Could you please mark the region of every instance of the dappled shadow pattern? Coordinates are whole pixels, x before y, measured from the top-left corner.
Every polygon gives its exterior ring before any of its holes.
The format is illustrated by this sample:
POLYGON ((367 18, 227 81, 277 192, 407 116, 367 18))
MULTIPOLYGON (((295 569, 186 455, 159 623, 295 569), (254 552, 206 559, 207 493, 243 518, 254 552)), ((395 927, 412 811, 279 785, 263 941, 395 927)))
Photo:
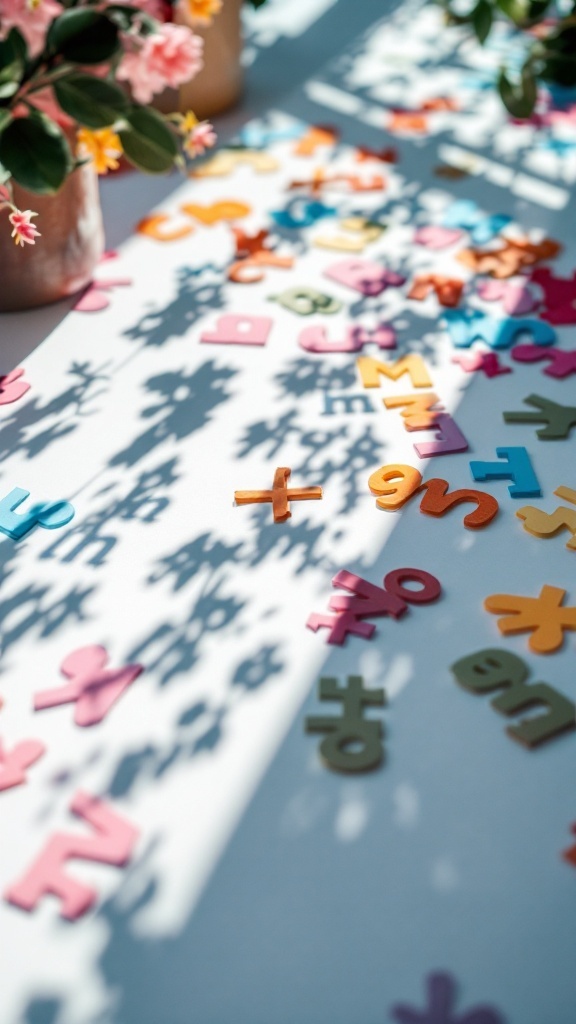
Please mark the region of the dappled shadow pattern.
POLYGON ((144 387, 154 398, 153 403, 141 412, 142 419, 156 419, 155 423, 132 442, 127 449, 116 454, 110 461, 111 466, 133 466, 142 458, 166 441, 181 441, 205 425, 214 409, 231 396, 225 385, 236 373, 234 369, 219 367, 211 359, 191 373, 179 372, 167 372, 150 378, 144 387))
POLYGON ((183 338, 203 316, 225 307, 224 284, 226 278, 225 267, 219 267, 212 264, 203 264, 197 268, 183 267, 176 272, 177 293, 172 302, 162 308, 149 311, 141 317, 137 324, 124 332, 125 337, 142 342, 146 346, 160 347, 173 338, 183 338))
POLYGON ((122 498, 111 494, 117 484, 110 484, 100 490, 95 497, 105 496, 106 504, 97 511, 92 512, 66 532, 62 532, 40 557, 44 559, 53 559, 62 548, 66 551, 59 559, 65 563, 72 562, 89 549, 97 548, 87 562, 90 566, 100 566, 104 564, 119 539, 111 532, 114 520, 135 520, 152 524, 171 502, 164 492, 179 478, 176 472, 177 459, 175 458, 151 470, 141 473, 135 486, 122 498))

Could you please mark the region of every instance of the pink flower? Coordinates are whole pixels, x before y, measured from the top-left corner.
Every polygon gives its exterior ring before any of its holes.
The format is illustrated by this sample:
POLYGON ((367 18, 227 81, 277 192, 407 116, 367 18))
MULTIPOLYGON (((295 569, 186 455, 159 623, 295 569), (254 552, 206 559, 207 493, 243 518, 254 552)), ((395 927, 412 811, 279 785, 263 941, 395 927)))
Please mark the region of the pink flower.
POLYGON ((44 47, 47 31, 51 22, 63 12, 63 6, 55 0, 38 0, 34 2, 27 0, 0 0, 0 37, 4 38, 13 27, 17 28, 22 34, 27 42, 30 55, 34 57, 38 55, 44 47))
POLYGON ((13 227, 12 236, 16 244, 20 244, 23 247, 25 243, 34 245, 36 237, 40 236, 36 226, 32 224, 31 218, 38 215, 30 210, 22 211, 15 209, 13 213, 9 215, 9 220, 13 227))
POLYGON ((203 40, 188 28, 184 26, 167 23, 159 26, 158 31, 146 37, 140 49, 126 51, 117 71, 117 78, 129 82, 135 101, 144 104, 149 102, 154 94, 159 92, 167 86, 176 87, 193 78, 202 68, 203 40))
POLYGON ((203 154, 205 150, 214 146, 217 140, 217 137, 212 125, 209 121, 204 121, 199 123, 193 128, 185 142, 184 147, 189 156, 196 157, 203 154))

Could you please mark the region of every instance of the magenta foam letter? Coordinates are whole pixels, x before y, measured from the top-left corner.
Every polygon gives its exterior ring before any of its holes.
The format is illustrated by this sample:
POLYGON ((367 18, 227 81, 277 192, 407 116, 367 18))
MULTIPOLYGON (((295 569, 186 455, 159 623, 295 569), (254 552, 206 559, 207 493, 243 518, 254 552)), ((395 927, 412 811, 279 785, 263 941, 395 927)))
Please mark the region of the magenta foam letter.
POLYGON ((41 853, 20 881, 11 886, 4 895, 9 902, 27 911, 33 910, 45 895, 53 894, 62 901, 61 916, 69 920, 75 920, 89 909, 96 900, 97 893, 94 888, 69 876, 65 871, 66 861, 73 857, 123 867, 130 858, 139 832, 101 801, 79 790, 75 795, 70 808, 72 812, 93 826, 96 834, 91 836, 56 833, 49 839, 41 853))
POLYGON ((25 740, 18 743, 9 752, 5 750, 0 740, 0 791, 23 784, 26 780, 26 770, 44 754, 46 749, 43 743, 37 740, 25 740))
POLYGON ((350 258, 334 264, 325 270, 326 276, 359 292, 364 295, 371 296, 378 295, 390 286, 398 286, 404 283, 405 278, 395 272, 388 270, 380 264, 355 258, 350 258))
POLYGON ((102 721, 112 706, 137 677, 144 671, 144 666, 137 664, 131 664, 117 670, 105 670, 109 659, 106 649, 98 645, 90 645, 72 652, 61 664, 61 673, 69 678, 70 682, 59 688, 42 691, 36 694, 34 700, 35 711, 68 703, 76 702, 74 720, 78 726, 90 726, 102 721))
POLYGON ((434 441, 415 444, 414 448, 419 458, 425 458, 464 451, 468 450, 468 442, 450 415, 443 413, 438 413, 433 428, 428 427, 422 429, 436 429, 439 433, 434 441))
POLYGON ((241 314, 227 314, 218 318, 215 330, 211 332, 205 332, 201 334, 200 341, 204 343, 236 344, 247 345, 265 345, 267 341, 273 322, 271 318, 241 314))

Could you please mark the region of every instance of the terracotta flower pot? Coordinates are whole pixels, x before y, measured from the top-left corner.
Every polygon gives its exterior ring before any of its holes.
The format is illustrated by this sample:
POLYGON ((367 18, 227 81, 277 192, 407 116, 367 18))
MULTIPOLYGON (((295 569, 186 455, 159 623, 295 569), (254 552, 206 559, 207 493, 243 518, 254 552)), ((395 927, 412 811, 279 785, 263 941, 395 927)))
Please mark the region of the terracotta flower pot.
POLYGON ((89 165, 84 165, 73 172, 55 196, 39 196, 14 185, 14 201, 19 209, 36 211, 38 215, 34 222, 41 234, 34 245, 26 244, 22 247, 14 244, 8 219, 9 210, 0 209, 0 311, 21 310, 57 301, 78 291, 90 282, 94 269, 104 250, 104 235, 99 198, 97 176, 89 165))
POLYGON ((204 39, 204 67, 193 79, 176 90, 168 89, 157 98, 155 105, 164 113, 192 110, 200 120, 207 119, 232 107, 239 99, 242 87, 242 69, 240 60, 242 49, 241 14, 242 0, 223 0, 222 7, 209 26, 203 27, 190 21, 187 15, 185 2, 178 4, 174 11, 174 21, 188 26, 204 39))

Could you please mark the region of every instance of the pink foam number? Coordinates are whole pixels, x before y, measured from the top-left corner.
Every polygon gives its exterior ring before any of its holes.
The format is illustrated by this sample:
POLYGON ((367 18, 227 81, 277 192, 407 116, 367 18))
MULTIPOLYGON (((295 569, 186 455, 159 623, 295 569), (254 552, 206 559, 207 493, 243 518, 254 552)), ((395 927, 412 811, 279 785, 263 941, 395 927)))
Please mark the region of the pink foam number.
POLYGON ((522 315, 533 311, 539 304, 538 300, 526 284, 515 284, 509 281, 493 279, 479 283, 477 291, 480 298, 488 302, 502 300, 503 310, 510 316, 522 315))
POLYGON ((218 318, 215 330, 211 332, 204 332, 200 337, 200 341, 204 343, 237 344, 246 345, 265 345, 273 323, 272 318, 246 315, 228 314, 218 318))
POLYGON ((98 645, 90 645, 73 651, 61 664, 61 672, 71 681, 61 687, 35 694, 34 701, 35 711, 64 704, 75 702, 74 722, 80 726, 90 726, 101 722, 114 704, 131 684, 144 670, 143 665, 131 664, 117 670, 109 670, 105 669, 109 659, 106 649, 98 645))
POLYGON ((528 344, 515 346, 511 352, 513 358, 520 362, 534 362, 544 360, 551 360, 551 364, 543 370, 544 374, 554 378, 561 379, 576 373, 576 350, 565 351, 555 348, 542 349, 538 346, 528 344))
POLYGON ((32 911, 45 896, 51 894, 56 896, 62 901, 61 916, 68 920, 75 920, 86 912, 94 903, 97 897, 97 891, 86 883, 78 881, 66 873, 66 863, 71 857, 122 867, 130 860, 138 835, 138 830, 116 813, 104 802, 79 790, 75 795, 70 808, 72 812, 92 826, 96 833, 92 837, 57 832, 49 839, 39 856, 21 879, 5 891, 4 895, 7 901, 27 911, 32 911))
POLYGON ((424 226, 416 230, 414 238, 415 243, 425 246, 433 250, 440 250, 452 246, 463 237, 464 232, 460 230, 439 226, 424 226))
POLYGON ((419 458, 426 458, 465 451, 468 449, 468 443, 451 416, 445 413, 438 413, 434 427, 438 431, 436 440, 413 445, 419 458))
POLYGON ((127 286, 132 284, 132 280, 128 278, 116 278, 92 282, 84 293, 72 308, 74 311, 83 312, 94 312, 107 308, 110 304, 110 299, 106 293, 116 287, 121 286, 127 286))
POLYGON ((405 278, 375 262, 353 258, 349 258, 334 264, 325 270, 325 275, 331 279, 345 285, 366 296, 377 296, 389 286, 399 286, 405 282, 405 278))
MULTIPOLYGON (((455 354, 452 358, 452 362, 460 365, 465 372, 483 371, 488 378, 512 372, 511 368, 500 364, 498 355, 492 352, 488 353, 473 352, 469 353, 462 352, 455 354)), ((536 346, 528 346, 532 348, 536 346)))
POLYGON ((46 749, 43 743, 37 740, 25 740, 18 743, 10 751, 6 750, 0 740, 0 791, 23 784, 26 780, 26 770, 43 756, 46 749))
POLYGON ((396 347, 396 334, 393 328, 382 322, 373 330, 358 326, 347 328, 344 340, 338 341, 330 341, 325 327, 317 326, 304 329, 300 334, 298 340, 300 346, 307 351, 318 353, 335 352, 354 352, 362 350, 364 345, 371 343, 375 344, 382 349, 392 349, 396 347))
POLYGON ((5 404, 9 404, 18 401, 30 388, 30 384, 20 379, 26 371, 22 368, 18 368, 3 376, 0 376, 0 405, 5 404))

